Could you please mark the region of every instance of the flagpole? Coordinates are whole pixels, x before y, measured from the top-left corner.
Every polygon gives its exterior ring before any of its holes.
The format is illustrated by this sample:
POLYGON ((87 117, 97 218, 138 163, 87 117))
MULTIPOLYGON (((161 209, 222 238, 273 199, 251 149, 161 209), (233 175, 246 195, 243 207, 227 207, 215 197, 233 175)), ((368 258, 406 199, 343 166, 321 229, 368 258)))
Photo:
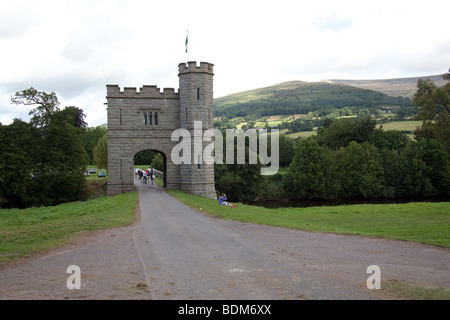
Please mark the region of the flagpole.
POLYGON ((187 53, 187 59, 189 63, 189 57, 188 42, 188 30, 186 34, 185 47, 185 53, 187 53))

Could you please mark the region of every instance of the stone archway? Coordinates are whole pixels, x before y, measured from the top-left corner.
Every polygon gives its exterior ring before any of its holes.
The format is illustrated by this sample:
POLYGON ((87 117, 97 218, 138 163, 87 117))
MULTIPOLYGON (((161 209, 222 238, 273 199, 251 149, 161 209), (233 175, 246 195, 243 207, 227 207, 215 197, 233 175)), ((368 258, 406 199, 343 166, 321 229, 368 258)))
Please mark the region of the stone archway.
MULTIPOLYGON (((177 129, 184 129, 192 133, 194 132, 194 121, 201 121, 203 131, 213 128, 213 65, 202 61, 198 67, 197 62, 179 63, 179 93, 172 88, 164 88, 162 92, 155 86, 144 85, 141 89, 126 87, 122 90, 117 85, 107 85, 108 117, 108 195, 113 195, 134 190, 133 158, 137 152, 148 149, 156 150, 165 156, 166 170, 166 186, 210 198, 216 198, 214 183, 214 165, 204 163, 199 167, 192 158, 190 163, 174 164, 171 158, 172 151, 179 141, 172 141, 172 133, 177 129)), ((205 147, 209 142, 202 142, 205 147)))
MULTIPOLYGON (((157 150, 151 149, 146 149, 139 151, 135 154, 134 158, 135 159, 137 154, 144 151, 148 151, 147 150, 156 152, 161 155, 163 159, 163 163, 162 170, 157 169, 159 168, 154 168, 157 170, 162 172, 162 176, 161 178, 163 182, 163 188, 167 188, 167 157, 164 153, 157 150)), ((134 160, 134 166, 139 165, 151 165, 151 163, 136 163, 136 161, 134 160)), ((143 167, 139 169, 148 169, 144 167, 143 167)))

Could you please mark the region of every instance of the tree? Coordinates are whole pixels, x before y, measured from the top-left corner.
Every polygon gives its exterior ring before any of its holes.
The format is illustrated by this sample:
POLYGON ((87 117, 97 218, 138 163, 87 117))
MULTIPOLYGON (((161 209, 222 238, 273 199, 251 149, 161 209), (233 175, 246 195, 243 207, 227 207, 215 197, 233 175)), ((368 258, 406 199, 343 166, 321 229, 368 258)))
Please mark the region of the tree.
POLYGON ((450 190, 450 184, 449 182, 450 176, 448 155, 443 146, 435 140, 431 139, 422 139, 418 141, 409 141, 400 154, 400 160, 402 165, 398 173, 400 180, 400 184, 398 190, 399 196, 414 197, 423 197, 441 195, 448 195, 448 190, 450 190))
POLYGON ((83 135, 84 141, 85 149, 89 157, 89 164, 95 164, 94 160, 93 151, 94 148, 97 144, 100 138, 107 133, 107 129, 106 128, 101 126, 96 126, 98 127, 88 127, 86 130, 85 134, 83 135))
POLYGON ((153 159, 151 163, 151 167, 155 168, 156 170, 163 171, 164 169, 164 161, 163 157, 161 153, 158 153, 153 159))
POLYGON ((104 134, 99 140, 96 146, 94 147, 93 151, 94 161, 97 167, 100 168, 107 170, 108 166, 108 160, 107 139, 107 134, 104 134))
POLYGON ((70 107, 66 109, 53 113, 51 120, 46 129, 47 134, 42 141, 42 147, 38 156, 40 160, 40 164, 36 173, 36 178, 44 192, 44 196, 41 200, 44 205, 51 205, 78 200, 85 185, 85 179, 84 174, 88 160, 81 133, 82 129, 74 126, 74 114, 79 112, 70 107))
POLYGON ((30 206, 39 205, 39 194, 41 191, 33 176, 37 168, 38 163, 36 157, 36 155, 41 146, 41 139, 38 130, 30 124, 21 120, 15 119, 12 124, 5 126, 0 126, 0 207, 13 207, 24 208, 30 206))
POLYGON ((327 145, 330 149, 335 150, 339 149, 339 148, 348 146, 351 141, 355 141, 359 143, 362 143, 370 140, 372 134, 375 129, 376 121, 369 118, 355 120, 349 119, 340 119, 331 122, 328 127, 324 127, 320 128, 315 138, 319 145, 327 145))
POLYGON ((290 165, 288 174, 286 178, 288 182, 285 185, 289 188, 288 192, 292 193, 296 198, 309 199, 321 199, 333 197, 332 196, 331 188, 333 181, 330 176, 331 162, 325 150, 311 137, 300 141, 295 150, 295 154, 290 165))
MULTIPOLYGON (((81 109, 74 107, 67 107, 63 110, 58 109, 59 101, 53 92, 49 94, 38 91, 32 87, 15 94, 10 101, 14 104, 20 104, 37 106, 29 112, 33 117, 28 125, 17 121, 11 129, 10 134, 21 132, 20 136, 25 138, 24 142, 9 136, 5 144, 5 157, 9 154, 9 150, 15 150, 18 158, 10 157, 3 159, 3 167, 10 168, 16 166, 15 162, 27 168, 25 171, 19 168, 13 171, 17 175, 14 182, 20 187, 9 186, 10 194, 7 198, 16 200, 8 203, 17 206, 44 205, 53 205, 70 201, 78 200, 85 185, 85 179, 84 174, 88 160, 83 141, 83 135, 86 129, 85 116, 81 109)), ((8 180, 2 178, 2 183, 8 180)))
POLYGON ((347 148, 341 148, 338 163, 338 171, 340 174, 340 182, 341 187, 340 192, 342 197, 357 198, 363 197, 364 198, 385 196, 384 183, 384 178, 383 169, 380 163, 380 154, 377 148, 371 144, 367 142, 360 144, 354 141, 352 141, 347 148))
POLYGON ((16 105, 21 104, 29 106, 37 106, 29 112, 29 115, 33 115, 33 116, 30 122, 37 127, 44 127, 48 126, 51 117, 53 113, 59 111, 59 104, 58 99, 54 91, 49 94, 45 92, 41 92, 32 87, 15 93, 15 95, 11 98, 11 102, 16 105))
MULTIPOLYGON (((255 199, 257 196, 257 185, 262 181, 261 170, 261 164, 258 156, 258 160, 257 164, 249 164, 249 148, 247 144, 245 147, 245 164, 214 164, 215 189, 222 193, 226 193, 228 199, 232 201, 247 201, 255 199)), ((223 159, 226 159, 226 148, 223 148, 223 159)), ((234 154, 234 163, 237 163, 237 151, 234 154)), ((223 145, 225 145, 226 134, 222 134, 223 140, 223 145)), ((233 150, 236 150, 236 138, 234 144, 233 150)))
MULTIPOLYGON (((413 103, 418 109, 418 113, 417 118, 423 121, 421 126, 417 128, 414 132, 417 141, 422 138, 429 139, 435 139, 443 144, 446 148, 447 152, 450 152, 450 81, 442 88, 437 87, 431 80, 422 80, 420 79, 417 84, 417 92, 414 94, 413 103)), ((450 72, 442 76, 445 80, 450 80, 450 72)))

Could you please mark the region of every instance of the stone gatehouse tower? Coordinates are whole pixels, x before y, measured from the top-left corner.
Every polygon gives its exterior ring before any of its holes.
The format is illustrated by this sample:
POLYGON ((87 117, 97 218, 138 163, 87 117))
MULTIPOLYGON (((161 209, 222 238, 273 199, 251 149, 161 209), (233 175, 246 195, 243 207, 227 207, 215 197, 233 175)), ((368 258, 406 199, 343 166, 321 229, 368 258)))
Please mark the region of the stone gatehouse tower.
MULTIPOLYGON (((213 64, 204 62, 197 62, 179 63, 179 91, 175 92, 174 88, 164 88, 162 92, 155 86, 144 85, 141 89, 126 87, 121 91, 118 85, 107 85, 108 117, 108 196, 134 190, 134 177, 133 162, 135 154, 144 150, 154 150, 159 152, 163 155, 164 163, 164 187, 177 189, 210 198, 216 198, 214 182, 214 165, 208 165, 204 161, 200 164, 192 158, 189 164, 174 164, 171 158, 172 150, 180 141, 171 141, 172 132, 179 128, 188 130, 192 136, 191 151, 191 156, 194 157, 193 147, 194 129, 194 121, 202 121, 202 131, 213 128, 213 64)), ((211 142, 202 142, 203 148, 211 142)))

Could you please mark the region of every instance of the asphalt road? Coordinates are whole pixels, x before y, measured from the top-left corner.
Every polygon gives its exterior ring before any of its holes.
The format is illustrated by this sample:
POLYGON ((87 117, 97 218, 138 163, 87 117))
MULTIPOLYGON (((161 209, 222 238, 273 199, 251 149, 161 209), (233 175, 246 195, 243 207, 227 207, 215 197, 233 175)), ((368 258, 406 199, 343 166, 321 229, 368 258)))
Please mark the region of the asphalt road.
POLYGON ((367 273, 367 268, 372 265, 379 265, 381 282, 393 279, 402 280, 427 286, 439 286, 450 287, 450 249, 399 241, 353 236, 309 232, 229 221, 208 217, 184 205, 156 186, 138 184, 140 207, 140 220, 132 226, 99 232, 78 242, 7 268, 0 271, 0 299, 152 299, 156 300, 181 299, 218 299, 222 300, 261 299, 275 300, 284 299, 380 299, 379 290, 367 288, 366 281, 371 274, 367 273), (66 281, 72 275, 66 271, 70 265, 77 265, 80 269, 81 288, 69 290, 66 281))

